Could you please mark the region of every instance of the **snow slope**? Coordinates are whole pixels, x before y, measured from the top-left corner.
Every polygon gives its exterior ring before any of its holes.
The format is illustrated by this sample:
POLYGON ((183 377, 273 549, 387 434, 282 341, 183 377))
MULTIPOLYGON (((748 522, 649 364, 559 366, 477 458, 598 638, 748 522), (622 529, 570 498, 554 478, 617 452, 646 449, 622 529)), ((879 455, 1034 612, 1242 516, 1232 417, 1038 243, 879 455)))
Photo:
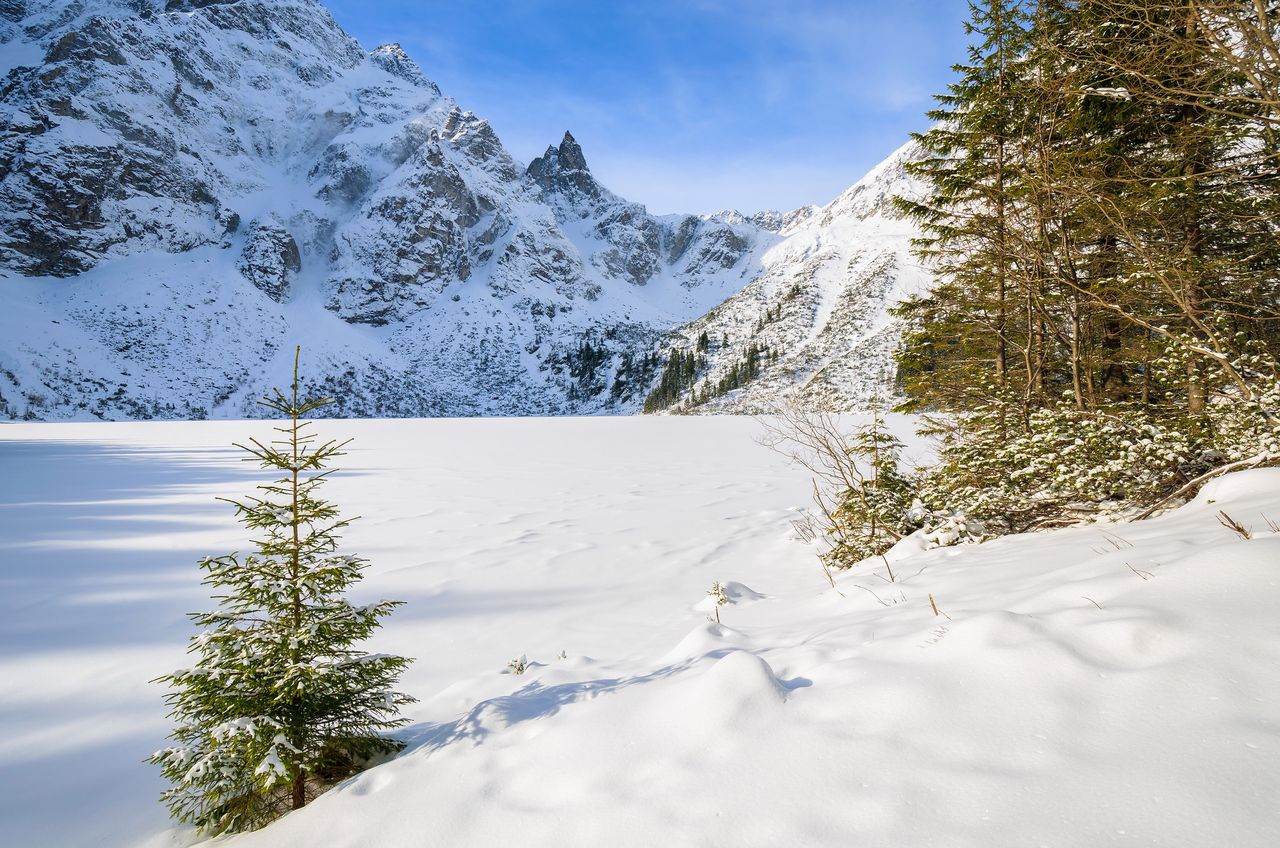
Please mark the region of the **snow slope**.
POLYGON ((769 413, 785 402, 808 409, 832 411, 865 410, 874 397, 885 403, 894 396, 896 367, 891 356, 901 334, 901 322, 888 311, 906 298, 926 290, 932 278, 911 251, 911 241, 921 232, 894 207, 893 197, 922 198, 927 191, 904 167, 922 155, 918 144, 909 141, 827 206, 806 211, 781 230, 782 238, 762 255, 761 272, 748 286, 700 318, 673 331, 666 342, 667 352, 693 350, 704 332, 710 343, 696 388, 701 393, 714 386, 755 347, 778 355, 759 358, 760 375, 742 388, 695 403, 689 391, 673 411, 700 413, 769 413))
MULTIPOLYGON (((755 443, 756 421, 729 416, 324 422, 323 431, 357 439, 328 493, 359 520, 346 537, 348 548, 373 562, 359 596, 405 598, 374 646, 419 658, 404 681, 416 704, 410 749, 261 832, 216 843, 233 846, 702 845, 1048 845, 1272 846, 1280 823, 1280 629, 1274 613, 1280 540, 1263 519, 1280 520, 1280 470, 1248 471, 1210 485, 1193 504, 1151 521, 1007 538, 979 546, 921 551, 909 540, 891 555, 895 583, 881 564, 843 575, 833 590, 788 523, 809 496, 805 475, 755 443), (707 622, 706 591, 716 579, 730 585, 720 627, 707 622), (1242 541, 1215 520, 1220 508, 1256 532, 1242 541), (533 665, 522 677, 504 673, 507 660, 524 652, 533 665)), ((187 611, 206 606, 194 562, 199 555, 245 547, 244 536, 215 496, 241 495, 257 476, 226 445, 267 429, 267 422, 8 425, 0 429, 0 465, 11 484, 0 493, 0 825, 5 845, 176 845, 189 836, 166 831, 155 770, 141 762, 167 730, 155 675, 183 663, 187 611)))

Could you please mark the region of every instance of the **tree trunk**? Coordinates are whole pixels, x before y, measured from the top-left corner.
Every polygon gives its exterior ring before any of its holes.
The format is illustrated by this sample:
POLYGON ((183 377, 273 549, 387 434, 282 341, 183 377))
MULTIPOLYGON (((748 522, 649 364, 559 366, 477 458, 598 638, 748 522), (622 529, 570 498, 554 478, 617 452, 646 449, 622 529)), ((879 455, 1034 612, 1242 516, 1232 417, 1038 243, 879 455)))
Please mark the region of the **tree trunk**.
POLYGON ((1080 302, 1073 292, 1070 307, 1070 366, 1072 384, 1076 408, 1082 411, 1085 407, 1085 395, 1082 368, 1080 302))
MULTIPOLYGON (((995 199, 996 203, 996 274, 997 278, 996 355, 995 365, 997 384, 1002 391, 1006 388, 1008 377, 1008 361, 1006 331, 1006 320, 1008 238, 1006 215, 1006 150, 1005 127, 1001 126, 996 141, 995 199)), ((992 3, 993 21, 997 31, 997 92, 1002 101, 1008 98, 1008 90, 1006 76, 1005 40, 1008 36, 1004 28, 1001 3, 992 3)))

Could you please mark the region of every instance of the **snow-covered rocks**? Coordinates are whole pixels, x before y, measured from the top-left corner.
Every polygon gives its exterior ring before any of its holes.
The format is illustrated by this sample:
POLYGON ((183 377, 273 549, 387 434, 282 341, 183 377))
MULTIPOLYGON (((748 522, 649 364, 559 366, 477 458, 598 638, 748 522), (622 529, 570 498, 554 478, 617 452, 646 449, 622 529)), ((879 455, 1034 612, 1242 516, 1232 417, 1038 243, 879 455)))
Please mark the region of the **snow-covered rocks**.
MULTIPOLYGON (((931 278, 910 251, 911 239, 919 234, 914 224, 901 216, 892 203, 893 196, 921 198, 924 188, 906 173, 905 165, 920 154, 918 146, 909 142, 828 206, 798 210, 782 220, 761 221, 767 228, 780 226, 780 237, 761 255, 761 271, 748 285, 703 316, 673 332, 667 340, 667 351, 690 350, 703 332, 713 341, 696 387, 702 395, 714 387, 754 349, 768 352, 756 361, 761 373, 744 387, 693 404, 688 391, 679 411, 699 413, 756 413, 772 411, 783 401, 830 412, 866 408, 877 395, 883 401, 892 394, 896 367, 891 356, 902 328, 889 310, 901 300, 926 288, 931 278)), ((703 267, 716 264, 715 250, 691 261, 703 267)), ((732 238, 724 249, 732 257, 739 245, 732 238)))
POLYGON ((590 172, 582 149, 570 132, 566 132, 558 147, 549 145, 544 154, 529 163, 526 173, 528 177, 546 193, 556 195, 559 202, 557 206, 564 212, 571 210, 583 218, 602 198, 603 190, 590 172))
POLYGON ((290 283, 295 275, 301 270, 301 259, 297 243, 277 217, 270 215, 251 224, 237 265, 242 274, 257 288, 276 302, 283 302, 287 299, 290 283))

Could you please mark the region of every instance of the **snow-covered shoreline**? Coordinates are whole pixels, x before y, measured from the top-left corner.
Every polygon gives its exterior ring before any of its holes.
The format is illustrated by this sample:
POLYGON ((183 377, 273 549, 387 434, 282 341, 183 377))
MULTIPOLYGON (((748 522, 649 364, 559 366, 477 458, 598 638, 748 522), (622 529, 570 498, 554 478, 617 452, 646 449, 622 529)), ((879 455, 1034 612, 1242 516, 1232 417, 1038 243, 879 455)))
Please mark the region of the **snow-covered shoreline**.
MULTIPOLYGON (((891 585, 880 568, 839 575, 835 592, 788 524, 809 498, 806 475, 753 441, 761 429, 751 419, 651 417, 322 422, 321 433, 356 437, 327 494, 354 516, 345 548, 372 561, 360 595, 406 599, 371 647, 417 656, 404 688, 417 697, 410 749, 261 832, 229 840, 232 845, 796 845, 1269 845, 1280 822, 1279 630, 1273 609, 1280 572, 1280 540, 1263 519, 1280 520, 1280 470, 1247 471, 1211 484, 1192 505, 1145 523, 1086 527, 904 555, 891 585), (704 593, 716 579, 752 589, 721 609, 722 626, 708 623, 704 593), (1217 523, 1219 508, 1256 532, 1247 542, 1217 523), (521 677, 504 673, 505 662, 523 652, 533 664, 521 677)), ((0 469, 11 483, 0 498, 0 722, 0 815, 9 845, 169 844, 157 770, 141 762, 167 732, 160 689, 146 680, 183 662, 188 611, 208 607, 195 558, 248 546, 221 497, 244 494, 263 477, 228 445, 268 431, 269 421, 14 425, 0 427, 0 469)))

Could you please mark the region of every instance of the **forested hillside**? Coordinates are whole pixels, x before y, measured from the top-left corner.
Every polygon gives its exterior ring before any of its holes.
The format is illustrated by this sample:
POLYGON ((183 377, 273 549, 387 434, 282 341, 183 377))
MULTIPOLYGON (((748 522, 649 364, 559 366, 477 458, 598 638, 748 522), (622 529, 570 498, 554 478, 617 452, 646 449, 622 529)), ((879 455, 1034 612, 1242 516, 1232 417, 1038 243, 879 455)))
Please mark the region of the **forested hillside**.
POLYGON ((920 481, 927 500, 972 514, 1008 531, 1052 524, 1101 510, 1152 506, 1212 472, 1274 461, 1280 452, 1277 374, 1280 337, 1280 56, 1276 3, 1108 0, 1023 2, 988 0, 975 5, 969 27, 975 45, 931 117, 937 125, 917 138, 929 155, 907 168, 931 187, 929 199, 899 203, 926 231, 916 248, 937 274, 937 285, 897 308, 909 327, 898 357, 909 412, 950 413, 934 422, 943 442, 940 464, 920 481))

